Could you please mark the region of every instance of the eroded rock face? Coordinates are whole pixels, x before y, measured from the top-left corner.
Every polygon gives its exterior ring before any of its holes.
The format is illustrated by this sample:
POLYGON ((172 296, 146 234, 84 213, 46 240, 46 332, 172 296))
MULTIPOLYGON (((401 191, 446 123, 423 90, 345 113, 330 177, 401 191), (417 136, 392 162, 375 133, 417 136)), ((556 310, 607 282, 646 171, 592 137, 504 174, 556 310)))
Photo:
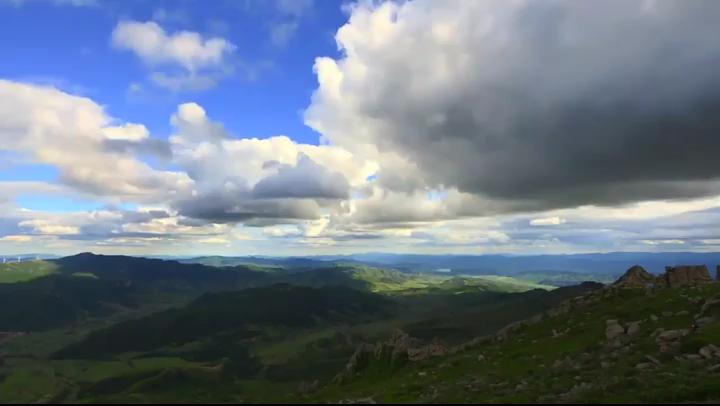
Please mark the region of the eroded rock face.
POLYGON ((684 286, 692 286, 709 283, 713 282, 707 267, 704 265, 682 265, 684 266, 667 267, 664 277, 668 286, 672 288, 684 286))
POLYGON ((361 344, 350 358, 343 371, 336 375, 333 382, 340 383, 351 377, 368 366, 371 362, 383 362, 390 366, 399 366, 408 361, 421 361, 432 357, 448 355, 448 349, 440 340, 433 340, 429 345, 422 345, 421 341, 398 329, 393 332, 389 339, 385 341, 381 341, 374 345, 370 344, 361 344))
MULTIPOLYGON (((642 266, 636 265, 627 270, 625 274, 612 284, 612 287, 645 288, 674 288, 686 286, 695 286, 714 282, 706 265, 685 265, 670 267, 666 267, 666 272, 662 275, 657 277, 648 272, 642 266)), ((720 266, 718 266, 718 278, 720 278, 720 266)))
POLYGON ((620 287, 643 287, 654 286, 656 282, 656 278, 641 266, 635 265, 627 270, 623 276, 613 283, 613 286, 620 287))

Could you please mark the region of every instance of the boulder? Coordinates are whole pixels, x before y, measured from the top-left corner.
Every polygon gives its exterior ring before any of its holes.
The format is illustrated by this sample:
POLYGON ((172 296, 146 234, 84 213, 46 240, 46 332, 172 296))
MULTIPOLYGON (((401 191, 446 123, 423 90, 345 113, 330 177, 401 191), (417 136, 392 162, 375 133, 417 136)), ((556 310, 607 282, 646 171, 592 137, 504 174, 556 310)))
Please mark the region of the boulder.
POLYGON ((659 345, 661 353, 671 353, 675 352, 680 349, 681 343, 681 339, 687 335, 689 331, 685 329, 679 329, 677 330, 668 330, 658 334, 655 340, 658 345, 659 345))
POLYGON ((633 321, 635 322, 631 322, 626 325, 626 334, 629 335, 634 335, 638 333, 640 329, 640 326, 641 322, 639 321, 633 321))
POLYGON ((705 346, 701 348, 698 352, 699 355, 706 359, 720 358, 720 348, 714 345, 710 344, 705 346))
POLYGON ((619 324, 617 320, 607 320, 606 323, 606 332, 605 330, 606 339, 609 341, 613 340, 625 334, 625 329, 619 324))
POLYGON ((673 288, 685 286, 694 286, 704 284, 711 283, 712 279, 707 267, 704 265, 681 265, 683 266, 667 267, 664 276, 668 287, 673 288))
POLYGON ((663 332, 658 335, 657 340, 666 341, 673 341, 678 340, 687 335, 688 331, 684 329, 679 329, 677 330, 668 330, 663 332))

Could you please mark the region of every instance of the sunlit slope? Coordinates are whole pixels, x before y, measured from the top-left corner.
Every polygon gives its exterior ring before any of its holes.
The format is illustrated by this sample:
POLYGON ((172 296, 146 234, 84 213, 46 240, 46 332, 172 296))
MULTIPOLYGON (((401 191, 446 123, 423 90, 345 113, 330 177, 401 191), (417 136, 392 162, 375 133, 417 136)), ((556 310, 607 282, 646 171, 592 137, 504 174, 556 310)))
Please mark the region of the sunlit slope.
POLYGON ((702 287, 664 290, 649 294, 642 290, 628 289, 603 290, 567 302, 535 323, 508 329, 506 334, 502 334, 455 355, 433 358, 424 361, 390 365, 385 360, 375 359, 363 370, 343 384, 331 384, 313 396, 312 401, 333 402, 350 399, 371 399, 377 402, 430 402, 439 403, 496 402, 513 403, 536 402, 580 402, 584 403, 627 402, 717 402, 720 398, 720 348, 720 325, 720 283, 702 287), (705 317, 703 324, 695 332, 688 329, 697 317, 705 317))
POLYGON ((52 262, 40 260, 35 261, 13 262, 0 264, 0 283, 14 283, 28 281, 40 277, 48 275, 57 271, 57 265, 52 262))

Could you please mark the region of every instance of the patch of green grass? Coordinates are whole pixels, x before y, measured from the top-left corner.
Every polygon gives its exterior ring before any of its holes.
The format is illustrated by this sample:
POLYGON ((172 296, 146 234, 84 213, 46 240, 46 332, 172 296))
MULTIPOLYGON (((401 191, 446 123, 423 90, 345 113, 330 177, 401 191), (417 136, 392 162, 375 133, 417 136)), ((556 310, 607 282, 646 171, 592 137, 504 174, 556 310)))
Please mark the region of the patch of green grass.
POLYGON ((0 264, 0 283, 15 283, 28 281, 57 272, 57 264, 46 261, 39 260, 34 261, 16 262, 0 264))

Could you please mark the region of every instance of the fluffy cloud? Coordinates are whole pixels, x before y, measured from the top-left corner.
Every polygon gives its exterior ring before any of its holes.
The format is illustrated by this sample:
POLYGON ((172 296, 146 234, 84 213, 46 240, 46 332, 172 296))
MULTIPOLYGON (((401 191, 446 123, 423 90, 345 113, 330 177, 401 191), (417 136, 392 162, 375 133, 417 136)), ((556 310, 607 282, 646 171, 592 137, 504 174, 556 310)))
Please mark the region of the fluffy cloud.
MULTIPOLYGON (((0 98, 11 101, 0 106, 0 151, 23 163, 51 165, 59 171, 57 183, 0 181, 0 240, 5 244, 38 244, 70 250, 87 244, 107 250, 173 250, 201 242, 206 249, 258 250, 275 254, 313 250, 460 252, 548 252, 632 250, 717 249, 720 230, 720 168, 714 164, 719 145, 720 80, 712 69, 720 58, 720 38, 713 17, 720 8, 715 2, 607 2, 593 6, 579 2, 482 1, 417 1, 387 3, 365 2, 349 7, 349 22, 337 31, 340 58, 317 58, 315 65, 319 85, 305 114, 305 122, 321 134, 319 145, 302 144, 281 133, 262 138, 244 138, 231 133, 198 103, 183 103, 170 118, 172 133, 168 140, 157 138, 143 125, 115 120, 96 102, 48 87, 0 80, 0 98), (55 213, 19 208, 20 196, 71 196, 102 203, 103 209, 55 213)), ((176 90, 207 89, 231 72, 235 46, 224 38, 209 38, 194 32, 167 32, 155 22, 123 21, 115 27, 112 45, 135 54, 149 67, 149 81, 176 90)), ((279 43, 290 37, 313 2, 278 2, 279 43)))
POLYGON ((720 141, 715 135, 720 127, 720 79, 712 68, 720 56, 720 42, 715 21, 710 16, 720 12, 720 3, 699 1, 632 2, 612 1, 599 5, 580 2, 484 1, 480 2, 419 0, 399 3, 361 3, 353 8, 349 22, 337 32, 336 40, 344 55, 340 59, 318 58, 315 67, 320 84, 306 113, 306 122, 334 144, 381 162, 378 180, 385 187, 401 190, 444 187, 507 203, 509 211, 569 207, 585 204, 612 205, 644 200, 697 197, 718 194, 720 171, 713 163, 720 141), (418 168, 415 173, 388 172, 387 168, 418 168))
POLYGON ((225 130, 221 123, 212 121, 202 107, 194 103, 180 105, 170 122, 177 130, 170 140, 175 163, 186 170, 194 183, 193 191, 176 199, 174 205, 183 216, 223 223, 248 221, 254 219, 272 219, 275 223, 284 221, 318 219, 327 211, 337 210, 341 201, 349 197, 351 186, 361 186, 378 167, 374 162, 358 160, 346 150, 336 147, 299 144, 284 136, 276 136, 264 139, 235 138, 225 130))
POLYGON ((205 38, 197 32, 183 31, 169 34, 159 25, 155 22, 121 21, 115 28, 112 34, 112 43, 116 48, 131 51, 151 67, 156 68, 160 67, 181 68, 180 74, 176 71, 155 71, 150 76, 151 80, 158 85, 177 91, 182 90, 203 90, 213 87, 219 79, 226 75, 229 69, 228 58, 236 49, 235 45, 221 37, 205 38))
POLYGON ((60 182, 86 193, 108 198, 141 200, 167 197, 190 185, 190 180, 184 173, 156 170, 127 151, 108 149, 106 142, 123 142, 134 143, 146 141, 148 136, 144 126, 135 124, 115 125, 115 120, 108 116, 102 107, 90 99, 68 94, 54 88, 0 80, 0 98, 12 102, 0 104, 0 138, 3 150, 22 155, 29 161, 56 166, 60 173, 60 182))

